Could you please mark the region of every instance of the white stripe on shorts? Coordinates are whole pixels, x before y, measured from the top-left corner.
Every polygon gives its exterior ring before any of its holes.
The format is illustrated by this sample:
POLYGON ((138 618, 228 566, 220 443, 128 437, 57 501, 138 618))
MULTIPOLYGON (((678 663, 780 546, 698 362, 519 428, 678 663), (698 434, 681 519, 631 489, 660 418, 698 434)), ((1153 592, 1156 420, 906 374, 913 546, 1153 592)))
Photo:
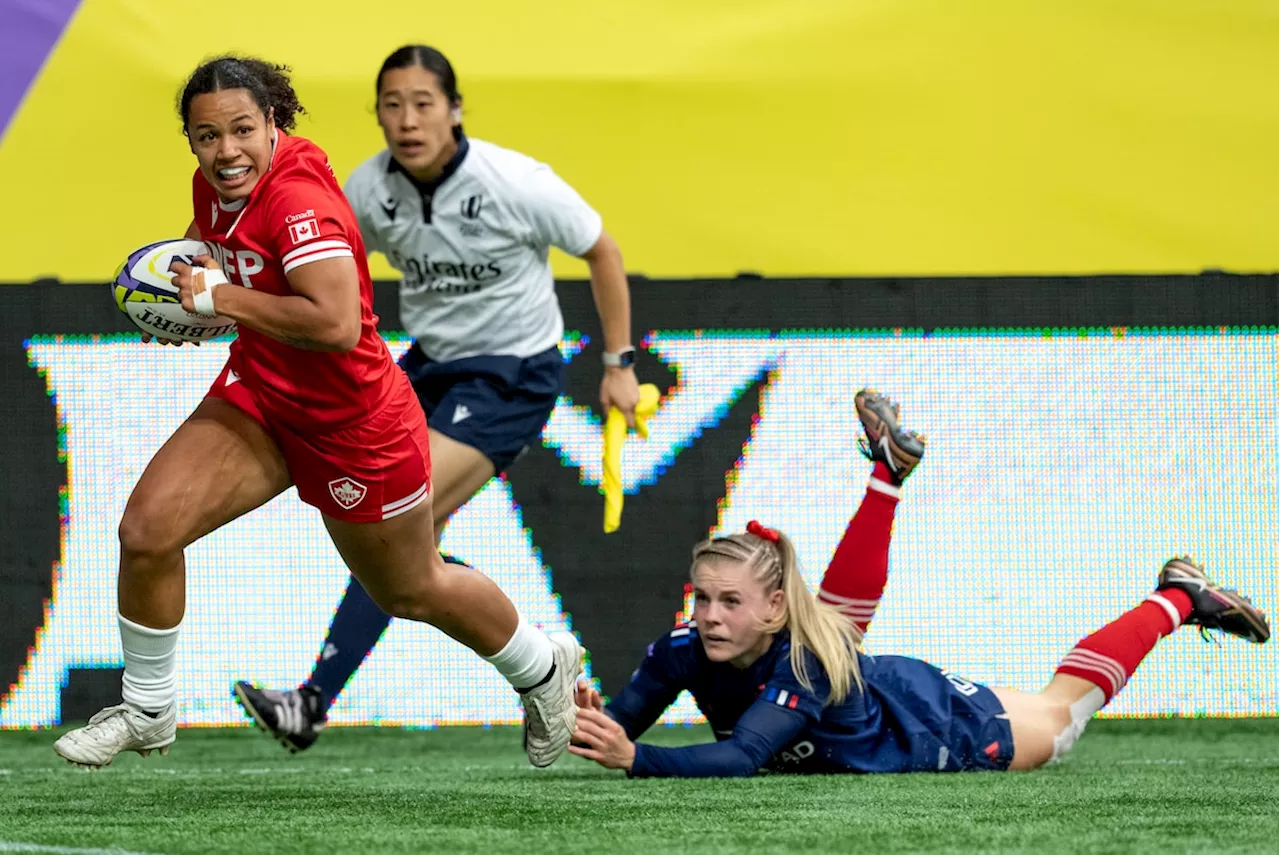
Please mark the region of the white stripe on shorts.
POLYGON ((382 507, 382 518, 386 520, 405 513, 420 504, 429 497, 428 483, 423 484, 409 495, 403 498, 387 504, 382 507))

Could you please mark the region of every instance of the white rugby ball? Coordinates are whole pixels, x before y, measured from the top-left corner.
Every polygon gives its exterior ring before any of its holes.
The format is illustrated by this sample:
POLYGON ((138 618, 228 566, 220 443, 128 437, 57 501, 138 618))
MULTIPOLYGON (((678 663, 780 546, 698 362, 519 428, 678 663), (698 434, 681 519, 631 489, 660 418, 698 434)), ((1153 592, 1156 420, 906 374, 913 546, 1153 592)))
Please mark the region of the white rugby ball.
POLYGON ((209 254, 209 247, 200 240, 176 239, 149 244, 131 253, 122 265, 112 285, 114 299, 117 305, 141 331, 162 338, 199 342, 236 332, 235 322, 222 316, 207 317, 187 312, 182 306, 169 267, 175 260, 190 264, 195 256, 209 254))

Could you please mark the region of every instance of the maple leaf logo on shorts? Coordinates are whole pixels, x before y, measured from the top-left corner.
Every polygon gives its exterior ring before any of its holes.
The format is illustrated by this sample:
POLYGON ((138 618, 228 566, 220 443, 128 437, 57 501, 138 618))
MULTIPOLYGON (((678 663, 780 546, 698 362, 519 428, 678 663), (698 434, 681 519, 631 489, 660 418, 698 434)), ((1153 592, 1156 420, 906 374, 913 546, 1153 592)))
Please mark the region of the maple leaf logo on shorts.
POLYGON ((367 487, 348 477, 343 477, 329 482, 328 487, 331 495, 337 504, 346 510, 350 510, 360 503, 367 493, 367 487))

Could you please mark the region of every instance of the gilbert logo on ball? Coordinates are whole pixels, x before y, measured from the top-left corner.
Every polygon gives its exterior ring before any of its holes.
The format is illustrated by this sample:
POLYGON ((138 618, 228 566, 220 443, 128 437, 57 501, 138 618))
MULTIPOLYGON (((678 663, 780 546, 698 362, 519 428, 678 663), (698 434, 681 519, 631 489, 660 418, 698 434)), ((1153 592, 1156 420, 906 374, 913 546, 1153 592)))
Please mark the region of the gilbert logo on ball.
POLYGON ((199 342, 235 332, 235 322, 222 316, 206 317, 188 312, 182 307, 169 265, 176 261, 191 265, 196 256, 210 254, 209 246, 199 240, 177 239, 151 243, 131 253, 121 266, 112 285, 113 296, 117 305, 141 331, 160 338, 199 342))

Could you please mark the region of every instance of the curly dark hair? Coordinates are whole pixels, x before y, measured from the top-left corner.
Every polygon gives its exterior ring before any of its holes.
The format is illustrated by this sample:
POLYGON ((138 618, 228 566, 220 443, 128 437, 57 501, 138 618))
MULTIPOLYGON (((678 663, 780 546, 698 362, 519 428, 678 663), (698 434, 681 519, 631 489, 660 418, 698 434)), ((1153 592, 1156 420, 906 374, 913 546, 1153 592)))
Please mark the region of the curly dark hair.
POLYGON ((276 126, 286 131, 295 129, 297 115, 306 113, 292 86, 289 66, 274 64, 257 58, 223 55, 203 62, 188 78, 178 99, 178 110, 184 134, 189 130, 190 103, 196 95, 240 88, 248 90, 265 115, 268 111, 272 111, 276 126))

